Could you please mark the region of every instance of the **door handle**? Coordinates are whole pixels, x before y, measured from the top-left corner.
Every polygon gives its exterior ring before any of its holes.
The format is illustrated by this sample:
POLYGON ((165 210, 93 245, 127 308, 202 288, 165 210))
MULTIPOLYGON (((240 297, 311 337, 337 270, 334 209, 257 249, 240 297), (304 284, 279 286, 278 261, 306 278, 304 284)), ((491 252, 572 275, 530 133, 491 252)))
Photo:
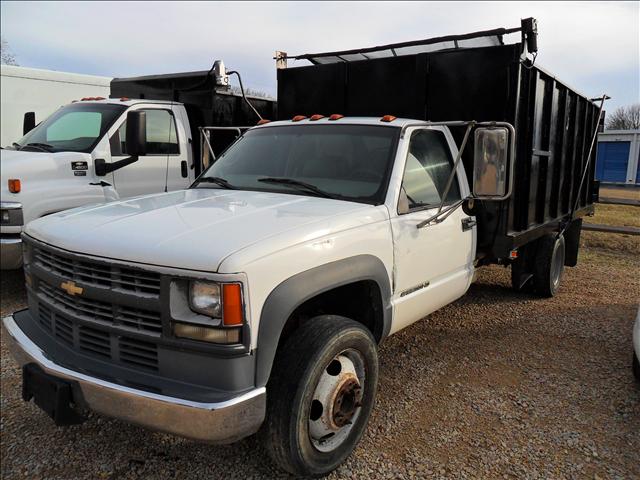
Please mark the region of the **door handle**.
POLYGON ((188 168, 187 161, 183 160, 181 163, 181 174, 183 178, 187 178, 188 176, 188 168))
POLYGON ((462 219, 462 230, 465 231, 472 229, 477 223, 475 219, 471 217, 467 217, 462 219))

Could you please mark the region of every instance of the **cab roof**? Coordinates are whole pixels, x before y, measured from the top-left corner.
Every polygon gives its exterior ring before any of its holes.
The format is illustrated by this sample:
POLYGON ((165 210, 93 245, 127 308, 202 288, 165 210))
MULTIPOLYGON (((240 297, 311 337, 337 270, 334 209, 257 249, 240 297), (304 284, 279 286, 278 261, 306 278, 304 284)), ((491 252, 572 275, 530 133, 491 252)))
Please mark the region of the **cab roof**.
POLYGON ((286 120, 272 121, 253 128, 265 128, 277 126, 306 125, 331 124, 340 125, 344 124, 357 125, 370 125, 402 128, 410 124, 428 124, 423 120, 404 118, 384 118, 390 116, 380 117, 370 117, 344 116, 338 119, 333 120, 327 116, 314 120, 307 118, 300 119, 295 121, 292 119, 286 120))
POLYGON ((174 105, 181 105, 181 102, 175 102, 163 100, 139 99, 131 99, 126 97, 118 98, 90 97, 86 97, 76 100, 71 103, 97 103, 112 104, 123 105, 128 107, 133 105, 142 103, 147 104, 174 105))

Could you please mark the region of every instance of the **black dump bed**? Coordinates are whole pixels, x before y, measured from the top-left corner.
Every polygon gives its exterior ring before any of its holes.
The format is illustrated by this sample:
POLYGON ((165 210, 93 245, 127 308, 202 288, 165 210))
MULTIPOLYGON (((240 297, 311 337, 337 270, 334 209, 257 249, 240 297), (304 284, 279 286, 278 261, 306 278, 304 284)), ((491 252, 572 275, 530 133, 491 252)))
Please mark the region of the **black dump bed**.
MULTIPOLYGON (((516 129, 516 152, 513 196, 504 202, 484 202, 478 208, 479 256, 491 261, 506 257, 511 249, 525 244, 550 231, 557 231, 568 220, 577 195, 592 138, 598 126, 599 106, 526 59, 525 42, 508 45, 503 44, 503 35, 525 29, 518 28, 509 30, 502 29, 367 49, 287 57, 311 61, 311 66, 278 69, 278 111, 280 120, 296 115, 329 114, 338 113, 350 116, 378 116, 387 115, 433 121, 502 121, 511 123, 516 129)), ((576 218, 593 210, 595 146, 589 168, 577 202, 576 218)), ((468 178, 473 178, 473 151, 468 144, 463 159, 468 178)), ((459 146, 464 132, 452 129, 459 146)))
MULTIPOLYGON (((133 99, 144 99, 174 101, 185 105, 190 120, 194 152, 194 158, 200 158, 199 127, 240 127, 255 126, 259 119, 246 103, 241 95, 232 93, 216 87, 213 75, 206 71, 192 72, 124 78, 116 78, 111 81, 111 98, 126 97, 133 99)), ((276 100, 248 96, 249 100, 263 118, 274 119, 276 115, 276 100)), ((212 147, 217 156, 235 138, 236 132, 217 132, 212 137, 212 147)))

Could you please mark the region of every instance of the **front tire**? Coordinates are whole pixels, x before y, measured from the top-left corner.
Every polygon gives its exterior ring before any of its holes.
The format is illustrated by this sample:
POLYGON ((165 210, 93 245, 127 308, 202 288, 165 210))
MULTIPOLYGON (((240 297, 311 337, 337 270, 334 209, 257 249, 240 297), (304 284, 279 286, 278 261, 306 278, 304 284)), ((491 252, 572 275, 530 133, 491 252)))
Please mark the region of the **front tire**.
POLYGON ((276 356, 272 373, 267 389, 267 416, 263 430, 267 450, 276 464, 285 470, 296 475, 322 476, 337 468, 351 453, 363 435, 374 403, 378 377, 377 347, 373 336, 363 325, 344 317, 326 315, 313 318, 305 322, 289 337, 276 356))
POLYGON ((633 357, 633 362, 632 367, 634 375, 637 381, 640 382, 640 362, 637 355, 636 354, 634 350, 633 357))

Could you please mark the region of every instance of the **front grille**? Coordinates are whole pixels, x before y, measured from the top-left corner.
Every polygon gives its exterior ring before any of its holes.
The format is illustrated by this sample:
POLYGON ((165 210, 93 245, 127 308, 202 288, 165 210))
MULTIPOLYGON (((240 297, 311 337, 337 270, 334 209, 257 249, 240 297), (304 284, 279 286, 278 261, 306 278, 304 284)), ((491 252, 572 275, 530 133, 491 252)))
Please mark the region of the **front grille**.
POLYGON ((64 344, 85 354, 101 359, 106 359, 131 366, 140 369, 151 371, 158 371, 158 346, 154 343, 128 337, 115 333, 100 329, 77 324, 63 314, 48 309, 41 301, 38 314, 42 326, 53 326, 54 336, 64 344))
POLYGON ((122 337, 119 342, 120 358, 122 362, 139 367, 147 369, 157 369, 157 349, 154 344, 130 338, 122 337))
POLYGON ((161 273, 137 269, 99 261, 64 252, 34 242, 26 241, 26 271, 32 278, 29 295, 37 301, 37 321, 40 327, 60 343, 84 355, 142 370, 159 371, 158 346, 163 329, 160 308, 161 273), (75 283, 77 290, 70 293, 62 287, 75 283))
POLYGON ((83 260, 60 254, 38 247, 34 247, 33 260, 37 265, 46 270, 69 279, 80 282, 86 285, 105 287, 121 290, 156 295, 160 294, 160 274, 157 273, 123 267, 116 265, 83 260))
POLYGON ((84 326, 79 326, 79 348, 84 351, 107 358, 111 357, 110 337, 109 333, 96 329, 84 326))
POLYGON ((146 333, 158 335, 162 332, 162 326, 160 314, 156 312, 107 303, 98 300, 73 296, 55 288, 41 279, 38 286, 38 291, 47 302, 87 320, 96 321, 113 326, 123 326, 146 333))

